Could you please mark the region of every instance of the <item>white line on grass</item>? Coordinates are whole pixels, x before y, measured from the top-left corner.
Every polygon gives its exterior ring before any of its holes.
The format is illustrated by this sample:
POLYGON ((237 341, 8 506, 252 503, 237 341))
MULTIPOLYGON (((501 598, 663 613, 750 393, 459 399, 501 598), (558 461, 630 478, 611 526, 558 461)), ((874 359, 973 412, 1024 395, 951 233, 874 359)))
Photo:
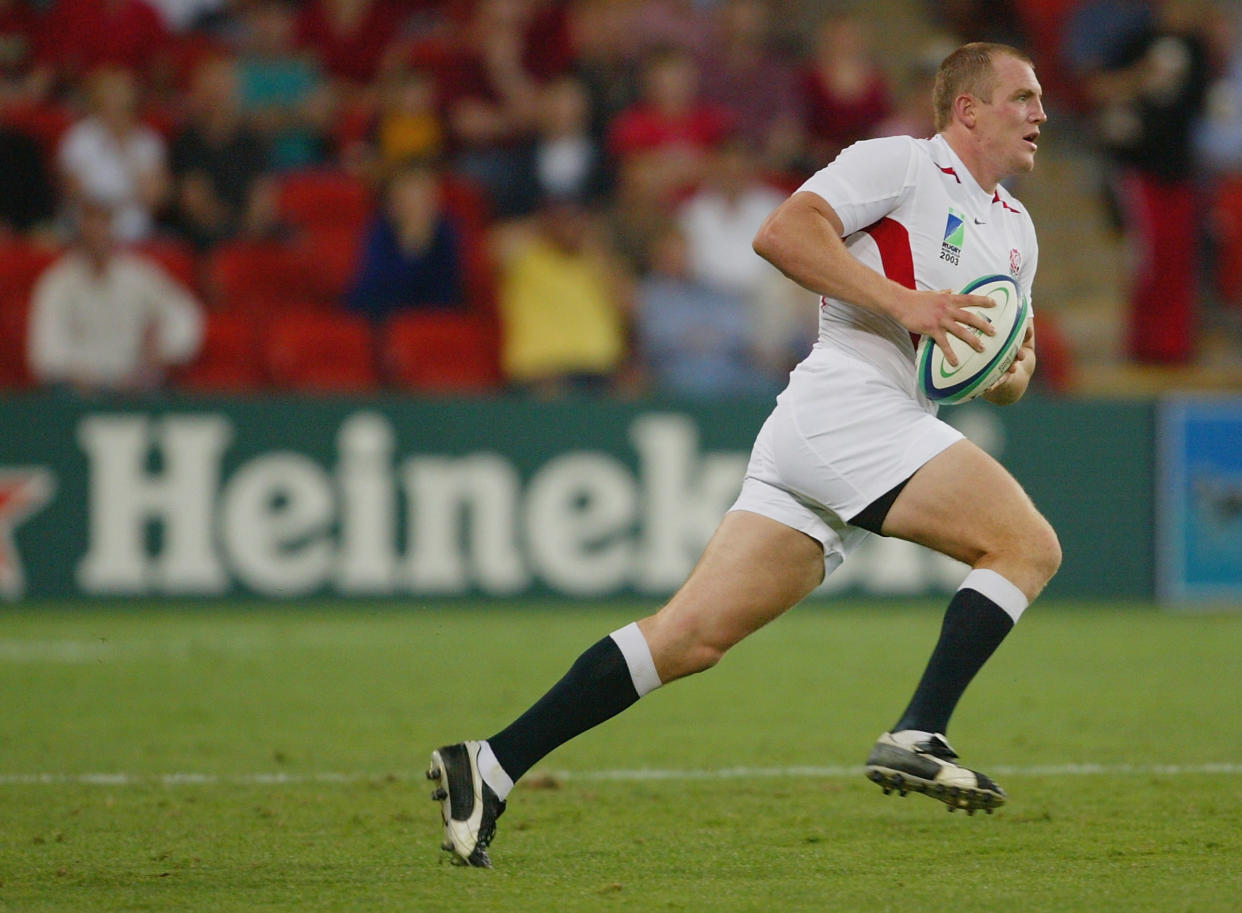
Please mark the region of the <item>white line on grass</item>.
MULTIPOLYGON (((344 772, 217 774, 197 772, 178 772, 161 774, 101 773, 60 773, 0 774, 0 787, 75 785, 122 787, 133 786, 178 786, 209 785, 268 786, 421 780, 421 774, 344 772)), ((771 778, 832 779, 851 778, 861 773, 862 766, 832 765, 828 766, 740 767, 709 769, 632 769, 548 772, 554 779, 566 781, 621 782, 715 780, 771 778)), ((1242 775, 1242 763, 1203 763, 1199 764, 1068 764, 1017 766, 998 765, 990 768, 996 775, 1008 777, 1039 776, 1108 776, 1119 777, 1152 776, 1242 775)))

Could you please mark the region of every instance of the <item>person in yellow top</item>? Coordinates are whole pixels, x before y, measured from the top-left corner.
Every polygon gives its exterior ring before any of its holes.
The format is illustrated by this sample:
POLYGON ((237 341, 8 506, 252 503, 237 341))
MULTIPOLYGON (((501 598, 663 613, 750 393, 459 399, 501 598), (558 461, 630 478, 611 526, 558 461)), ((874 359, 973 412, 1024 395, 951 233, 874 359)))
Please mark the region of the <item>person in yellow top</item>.
POLYGON ((508 382, 542 395, 607 388, 628 354, 627 301, 623 280, 588 211, 575 200, 553 199, 544 203, 524 237, 510 239, 500 268, 499 307, 502 326, 501 364, 508 382))

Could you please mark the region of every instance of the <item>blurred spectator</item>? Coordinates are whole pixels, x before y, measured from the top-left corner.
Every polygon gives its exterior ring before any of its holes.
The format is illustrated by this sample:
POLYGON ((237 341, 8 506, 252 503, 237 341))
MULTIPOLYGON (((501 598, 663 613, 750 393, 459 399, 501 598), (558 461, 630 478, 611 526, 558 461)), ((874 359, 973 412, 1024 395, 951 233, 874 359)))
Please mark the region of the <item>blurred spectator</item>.
POLYGON ((538 85, 524 63, 525 36, 531 9, 521 0, 480 0, 465 31, 463 48, 451 69, 442 75, 440 87, 455 156, 455 169, 480 185, 487 193, 495 214, 502 218, 521 213, 523 202, 518 151, 533 129, 538 109, 538 85))
POLYGON ((744 138, 732 137, 711 153, 703 184, 679 206, 678 219, 688 245, 692 273, 697 280, 752 298, 762 278, 774 268, 752 250, 753 239, 765 219, 788 195, 761 180, 754 150, 744 138))
POLYGON ((37 142, 26 134, 11 128, 0 121, 0 228, 23 233, 50 222, 55 212, 56 200, 45 162, 43 152, 37 142))
POLYGON ((379 324, 396 311, 412 308, 459 308, 465 305, 461 232, 444 208, 438 174, 430 165, 413 163, 399 170, 391 180, 385 193, 383 211, 377 215, 367 232, 357 274, 347 295, 347 307, 379 324))
POLYGON ((545 198, 574 198, 591 205, 601 198, 608 186, 608 175, 602 150, 590 131, 589 101, 584 86, 574 77, 566 75, 555 79, 539 90, 539 104, 536 120, 536 133, 515 154, 517 184, 512 191, 509 215, 519 216, 530 215, 545 198))
POLYGON ((436 85, 430 73, 415 69, 400 69, 386 78, 380 88, 380 108, 376 116, 373 132, 373 140, 381 168, 392 168, 409 159, 427 159, 437 157, 444 151, 445 141, 444 129, 436 104, 436 85))
POLYGON ((570 28, 570 7, 575 0, 524 0, 528 10, 523 18, 525 25, 522 36, 522 66, 537 82, 544 83, 572 71, 574 53, 570 28))
POLYGON ((603 151, 590 133, 589 99, 582 83, 574 77, 566 75, 552 81, 541 91, 538 118, 538 133, 530 148, 530 166, 532 182, 541 197, 572 197, 590 202, 599 198, 606 188, 607 177, 603 151))
POLYGON ((67 83, 75 83, 101 67, 119 68, 141 73, 147 79, 162 80, 167 74, 172 39, 159 12, 147 0, 55 0, 47 14, 43 28, 42 55, 67 83))
POLYGON ((812 53, 800 76, 799 89, 807 138, 808 167, 817 169, 832 161, 841 150, 858 140, 872 136, 876 127, 891 114, 890 92, 886 76, 873 57, 868 27, 863 20, 854 16, 842 15, 825 20, 817 29, 812 53))
POLYGON ((190 31, 200 24, 218 15, 225 10, 229 0, 147 0, 160 13, 162 20, 168 30, 177 34, 183 34, 190 31))
POLYGON ((261 137, 241 118, 235 62, 227 58, 211 58, 200 64, 193 77, 189 100, 189 119, 173 141, 171 155, 175 183, 173 226, 196 247, 204 249, 242 233, 265 234, 275 219, 274 191, 263 178, 268 157, 261 137))
POLYGON ((634 104, 639 98, 638 68, 633 49, 635 37, 628 26, 627 7, 612 0, 579 0, 570 6, 569 32, 574 51, 573 71, 585 87, 590 101, 591 131, 599 142, 605 142, 610 123, 619 113, 634 104))
POLYGON ((257 126, 268 144, 271 166, 280 171, 321 163, 325 159, 327 147, 326 137, 331 125, 334 107, 332 94, 312 56, 296 49, 294 44, 295 8, 286 0, 255 0, 243 13, 242 51, 238 60, 242 110, 257 126))
POLYGON ((1212 269, 1217 291, 1224 303, 1236 308, 1242 307, 1242 13, 1236 8, 1221 5, 1213 16, 1211 34, 1220 73, 1209 89, 1204 117, 1196 132, 1195 143, 1198 160, 1203 167, 1208 184, 1206 200, 1209 209, 1209 232, 1213 246, 1212 269))
POLYGON ((765 219, 788 195, 762 180, 757 157, 746 140, 735 136, 712 154, 703 185, 678 208, 678 221, 686 242, 691 276, 701 284, 740 297, 748 317, 751 342, 758 363, 774 377, 783 378, 789 368, 807 354, 815 333, 816 298, 792 283, 752 250, 753 239, 765 219))
POLYGON ((1070 12, 1064 28, 1062 56, 1073 74, 1081 79, 1089 79, 1104 70, 1116 68, 1122 64, 1122 57, 1138 38, 1156 27, 1156 10, 1151 0, 1081 0, 1070 12))
POLYGON ((297 44, 313 51, 329 77, 359 87, 368 85, 375 81, 385 54, 392 46, 399 33, 406 11, 395 0, 312 0, 302 5, 298 14, 297 29, 297 44))
POLYGON ((1211 21, 1211 37, 1218 74, 1209 87, 1203 119, 1196 129, 1195 146, 1199 161, 1214 175, 1242 175, 1242 11, 1234 7, 1227 8, 1223 6, 1214 11, 1211 21))
POLYGON ((116 207, 114 232, 121 241, 130 242, 146 238, 152 231, 155 214, 166 200, 170 186, 164 141, 155 131, 139 122, 137 115, 137 87, 133 74, 125 70, 106 68, 95 72, 89 83, 90 115, 73 126, 63 137, 58 153, 58 163, 63 182, 64 199, 70 211, 85 197, 107 202, 116 207))
POLYGON ((954 45, 975 41, 985 41, 1003 43, 1022 48, 1027 45, 1021 22, 1014 0, 935 0, 925 4, 932 20, 955 36, 954 45))
POLYGON ((631 6, 626 26, 632 36, 634 50, 641 55, 661 48, 674 47, 688 52, 697 57, 708 54, 712 39, 711 7, 715 5, 715 0, 705 3, 698 0, 639 0, 631 6))
POLYGON ((649 240, 669 219, 674 206, 667 198, 663 188, 656 183, 654 171, 643 168, 635 159, 621 162, 614 175, 614 187, 605 211, 609 235, 619 255, 631 271, 639 273, 648 271, 649 240))
POLYGON ((540 210, 527 237, 515 239, 502 257, 499 281, 499 305, 502 324, 502 368, 510 383, 540 395, 553 395, 573 390, 604 390, 620 368, 627 354, 626 307, 629 299, 607 243, 595 224, 591 213, 575 200, 549 200, 540 210))
POLYGON ((1119 53, 1115 62, 1090 80, 1089 90, 1098 107, 1100 139, 1114 164, 1114 189, 1135 262, 1130 280, 1127 346, 1130 356, 1141 361, 1167 363, 1186 362, 1194 355, 1197 237, 1192 131, 1204 107, 1208 77, 1206 45, 1199 31, 1202 24, 1196 3, 1167 0, 1159 24, 1138 34, 1119 53))
POLYGON ((932 107, 929 103, 940 63, 956 46, 950 41, 932 40, 916 55, 908 63, 897 93, 895 105, 889 116, 875 126, 873 135, 877 137, 904 135, 919 138, 928 138, 934 136, 936 132, 932 107))
POLYGON ((746 302, 737 294, 696 280, 691 273, 688 245, 681 230, 670 225, 651 240, 651 271, 637 283, 635 325, 637 343, 645 368, 657 389, 682 396, 713 397, 777 392, 780 385, 773 376, 755 367, 750 352, 751 323, 746 302))
POLYGON ((42 25, 41 18, 28 0, 0 0, 0 93, 6 105, 20 101, 38 101, 46 95, 52 84, 52 72, 45 62, 41 62, 38 43, 42 25))
POLYGON ((32 296, 29 356, 32 373, 41 383, 65 385, 80 391, 141 391, 158 387, 168 366, 189 361, 198 351, 203 336, 203 319, 197 304, 189 294, 150 261, 115 249, 112 231, 113 208, 108 204, 85 199, 77 212, 77 246, 49 268, 37 282, 32 296))
POLYGON ((766 165, 776 170, 791 167, 797 160, 802 138, 793 67, 771 49, 768 5, 762 0, 725 0, 716 9, 717 38, 709 54, 700 59, 700 71, 707 75, 702 81, 702 95, 705 101, 731 111, 734 129, 742 134, 761 154, 766 165))
POLYGON ((699 92, 700 68, 688 52, 672 46, 652 51, 645 60, 642 75, 642 99, 618 115, 612 124, 609 137, 609 151, 622 167, 634 167, 646 173, 638 184, 669 200, 692 189, 702 177, 707 153, 728 134, 733 119, 727 110, 701 100, 699 92))

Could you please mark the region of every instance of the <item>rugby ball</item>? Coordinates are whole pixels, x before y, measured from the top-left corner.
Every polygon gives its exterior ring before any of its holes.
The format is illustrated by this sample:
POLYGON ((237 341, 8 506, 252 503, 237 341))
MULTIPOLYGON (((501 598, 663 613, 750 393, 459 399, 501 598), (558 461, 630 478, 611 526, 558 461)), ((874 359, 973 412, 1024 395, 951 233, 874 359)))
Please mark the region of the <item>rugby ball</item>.
POLYGON ((981 316, 996 327, 997 332, 991 337, 979 330, 972 330, 983 342, 983 351, 977 351, 955 336, 949 336, 949 344, 958 359, 957 366, 951 365, 942 350, 927 335, 921 338, 916 355, 916 364, 919 389, 933 402, 950 405, 964 403, 983 393, 999 380, 1012 364, 1022 343, 1030 317, 1030 308, 1012 277, 998 274, 982 277, 967 284, 960 293, 990 297, 997 303, 991 308, 982 307, 965 309, 981 316))

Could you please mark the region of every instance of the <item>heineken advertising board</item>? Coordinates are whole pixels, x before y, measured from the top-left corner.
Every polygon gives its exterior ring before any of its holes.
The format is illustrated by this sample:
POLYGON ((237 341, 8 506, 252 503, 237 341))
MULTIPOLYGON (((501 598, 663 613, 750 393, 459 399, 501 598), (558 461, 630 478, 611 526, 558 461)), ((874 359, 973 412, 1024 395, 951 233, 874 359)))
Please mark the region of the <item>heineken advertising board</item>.
MULTIPOLYGON (((210 597, 252 595, 283 599, 350 595, 399 598, 666 595, 682 582, 738 490, 752 438, 771 407, 767 401, 704 403, 578 399, 549 402, 515 399, 446 400, 298 398, 90 400, 42 393, 0 399, 0 594, 9 599, 57 597, 210 597)), ((1061 595, 1152 595, 1152 405, 1032 400, 1007 410, 977 403, 942 413, 1012 469, 1061 533, 1067 561, 1053 587, 1061 595)), ((824 591, 862 595, 915 595, 951 591, 965 574, 963 566, 906 543, 872 538, 826 583, 824 591)))

